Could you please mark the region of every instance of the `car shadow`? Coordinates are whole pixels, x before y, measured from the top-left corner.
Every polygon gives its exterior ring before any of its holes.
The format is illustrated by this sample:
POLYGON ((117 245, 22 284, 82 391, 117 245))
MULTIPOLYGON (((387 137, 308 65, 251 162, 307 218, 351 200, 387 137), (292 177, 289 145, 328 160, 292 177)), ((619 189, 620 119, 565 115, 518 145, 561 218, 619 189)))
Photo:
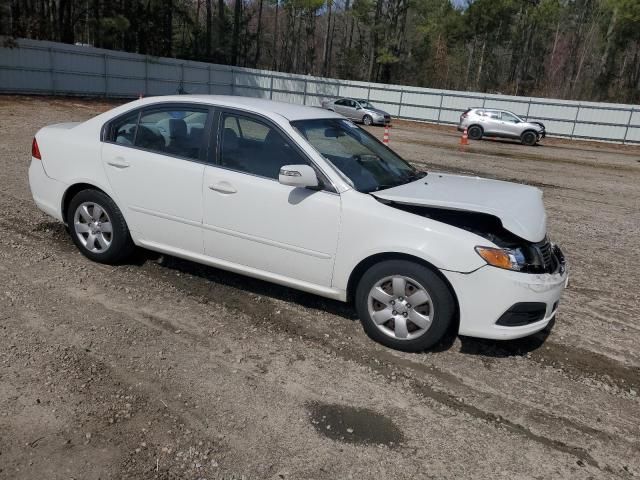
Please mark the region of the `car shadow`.
POLYGON ((130 264, 140 265, 151 260, 164 268, 179 272, 185 275, 191 275, 216 284, 241 290, 256 295, 297 304, 303 307, 325 311, 331 314, 353 321, 359 320, 354 308, 349 304, 335 300, 329 299, 312 294, 229 271, 168 255, 157 254, 150 251, 139 249, 140 251, 130 264))
POLYGON ((462 336, 459 336, 461 343, 460 353, 496 358, 500 358, 524 356, 542 347, 549 336, 555 324, 555 316, 543 330, 527 337, 513 340, 492 340, 462 336))
MULTIPOLYGON (((248 292, 256 295, 297 304, 305 308, 321 310, 350 321, 360 321, 352 304, 329 299, 305 292, 209 266, 140 248, 139 247, 124 265, 142 267, 150 263, 155 263, 164 268, 178 272, 184 275, 190 275, 220 285, 248 292)), ((480 339, 457 335, 459 323, 457 316, 453 324, 440 342, 425 353, 435 353, 448 351, 454 347, 457 338, 460 338, 461 346, 460 353, 497 358, 523 356, 541 347, 551 332, 555 321, 555 317, 545 329, 531 336, 521 339, 506 341, 480 339)), ((75 249, 63 224, 52 221, 46 221, 39 224, 32 230, 42 232, 46 231, 62 245, 70 250, 75 249)), ((203 285, 203 289, 209 290, 208 285, 203 285)))

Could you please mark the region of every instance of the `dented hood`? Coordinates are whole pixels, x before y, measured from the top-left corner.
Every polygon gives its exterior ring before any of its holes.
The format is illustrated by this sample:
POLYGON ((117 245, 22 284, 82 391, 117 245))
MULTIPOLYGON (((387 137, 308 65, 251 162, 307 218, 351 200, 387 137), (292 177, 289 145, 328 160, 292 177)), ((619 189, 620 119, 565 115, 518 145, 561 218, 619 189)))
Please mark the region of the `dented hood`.
POLYGON ((542 241, 546 234, 546 215, 542 199, 542 191, 534 187, 513 183, 476 177, 430 172, 428 175, 414 182, 372 193, 378 198, 408 205, 427 206, 448 209, 486 213, 499 218, 504 228, 523 239, 533 242, 542 241))

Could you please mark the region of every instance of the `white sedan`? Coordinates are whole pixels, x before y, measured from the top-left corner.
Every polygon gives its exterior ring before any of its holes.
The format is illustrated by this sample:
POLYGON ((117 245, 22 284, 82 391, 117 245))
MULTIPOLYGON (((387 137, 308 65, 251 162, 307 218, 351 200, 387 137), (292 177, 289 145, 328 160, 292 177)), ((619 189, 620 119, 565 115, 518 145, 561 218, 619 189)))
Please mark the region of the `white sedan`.
POLYGON ((128 103, 82 123, 51 125, 40 130, 33 140, 29 182, 37 207, 68 225, 74 243, 85 256, 97 262, 119 263, 138 246, 336 299, 354 303, 367 335, 389 347, 407 351, 421 351, 435 345, 449 329, 456 328, 459 334, 494 339, 514 339, 542 330, 554 316, 568 277, 561 250, 548 240, 542 194, 537 188, 489 179, 419 171, 358 126, 331 111, 250 98, 196 95, 148 98, 128 103))

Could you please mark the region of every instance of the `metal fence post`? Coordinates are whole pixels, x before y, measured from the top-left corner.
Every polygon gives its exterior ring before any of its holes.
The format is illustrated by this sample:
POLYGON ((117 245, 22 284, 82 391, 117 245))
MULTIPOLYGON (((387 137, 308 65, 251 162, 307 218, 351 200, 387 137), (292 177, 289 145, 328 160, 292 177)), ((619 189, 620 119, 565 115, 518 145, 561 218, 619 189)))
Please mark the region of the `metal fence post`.
POLYGON ((440 101, 438 109, 437 122, 439 125, 441 122, 441 116, 443 101, 444 96, 444 92, 441 91, 440 94, 440 101))
POLYGON ((144 62, 145 72, 144 92, 144 96, 148 95, 149 88, 148 83, 148 58, 145 54, 144 62))
POLYGON ((401 110, 403 103, 403 97, 404 91, 402 88, 400 92, 400 97, 398 107, 398 117, 401 117, 401 110))
POLYGON ((231 70, 232 76, 231 74, 232 79, 231 90, 231 95, 235 95, 235 89, 236 91, 235 84, 235 69, 232 67, 231 66, 231 70))
POLYGON ((208 86, 207 90, 210 95, 212 93, 211 88, 212 90, 212 80, 211 76, 212 70, 211 64, 208 64, 208 86))
POLYGON ((625 134, 623 138, 623 144, 625 144, 627 140, 628 133, 633 115, 634 111, 634 107, 631 107, 630 111, 629 116, 625 130, 625 134))
POLYGON ((580 104, 578 104, 576 112, 573 123, 573 125, 570 137, 571 138, 573 139, 576 125, 580 110, 580 104))
POLYGON ((531 97, 529 97, 528 102, 528 104, 526 116, 526 121, 530 120, 529 119, 529 116, 531 104, 531 97))
POLYGON ((105 98, 108 97, 108 72, 107 61, 108 63, 107 57, 107 53, 103 54, 103 59, 104 79, 104 94, 105 98))
POLYGON ((269 88, 270 97, 268 98, 273 99, 273 89, 274 77, 272 73, 270 76, 270 90, 269 88))
POLYGON ((54 65, 54 60, 55 56, 52 48, 48 48, 49 54, 50 66, 51 88, 52 94, 55 95, 56 93, 55 70, 54 65))
POLYGON ((307 78, 305 78, 304 80, 304 84, 303 101, 303 105, 306 105, 307 89, 307 78))

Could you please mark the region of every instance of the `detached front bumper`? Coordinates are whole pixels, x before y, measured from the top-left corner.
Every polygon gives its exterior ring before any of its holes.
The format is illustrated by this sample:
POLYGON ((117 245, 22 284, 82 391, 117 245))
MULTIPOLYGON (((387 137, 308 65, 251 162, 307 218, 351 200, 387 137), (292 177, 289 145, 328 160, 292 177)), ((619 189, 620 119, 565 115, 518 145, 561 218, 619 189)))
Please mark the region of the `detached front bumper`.
POLYGON ((568 282, 568 273, 563 264, 555 274, 531 274, 505 270, 487 265, 471 273, 442 272, 451 284, 457 296, 460 310, 460 319, 459 334, 490 339, 514 339, 527 336, 544 329, 555 315, 563 292, 568 282))

